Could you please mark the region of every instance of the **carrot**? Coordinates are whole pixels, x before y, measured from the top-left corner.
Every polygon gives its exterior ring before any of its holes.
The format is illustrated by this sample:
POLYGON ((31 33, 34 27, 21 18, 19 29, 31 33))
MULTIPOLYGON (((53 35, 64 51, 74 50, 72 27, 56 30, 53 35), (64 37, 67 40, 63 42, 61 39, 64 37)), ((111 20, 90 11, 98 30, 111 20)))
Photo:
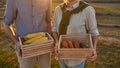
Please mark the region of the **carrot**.
POLYGON ((76 48, 80 48, 79 42, 77 41, 73 41, 74 47, 76 48))
POLYGON ((64 48, 69 48, 67 41, 63 40, 61 43, 61 47, 64 48))
POLYGON ((86 44, 80 43, 80 47, 83 48, 88 48, 88 46, 84 45, 86 44))
POLYGON ((68 40, 67 40, 69 48, 74 48, 72 41, 68 40))

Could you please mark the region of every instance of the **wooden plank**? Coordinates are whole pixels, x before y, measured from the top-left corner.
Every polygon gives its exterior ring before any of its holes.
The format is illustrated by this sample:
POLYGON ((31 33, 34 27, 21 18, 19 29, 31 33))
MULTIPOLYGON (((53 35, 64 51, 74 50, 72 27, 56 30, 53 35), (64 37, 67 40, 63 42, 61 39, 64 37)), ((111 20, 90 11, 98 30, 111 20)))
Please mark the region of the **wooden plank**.
POLYGON ((48 49, 46 50, 41 50, 30 52, 23 52, 23 56, 25 54, 32 54, 44 52, 51 50, 53 49, 48 49))
POLYGON ((23 54, 22 57, 25 58, 36 56, 48 53, 51 53, 51 49, 49 49, 45 51, 41 51, 32 53, 23 54))
POLYGON ((24 49, 22 50, 24 51, 28 51, 40 49, 42 50, 50 48, 54 48, 51 46, 47 46, 49 47, 40 47, 27 49, 28 48, 24 49))
POLYGON ((40 46, 48 45, 53 43, 53 41, 49 41, 51 40, 44 42, 43 43, 35 44, 23 45, 20 47, 24 48, 28 48, 40 46))
POLYGON ((40 50, 32 52, 23 53, 23 55, 28 54, 32 54, 30 55, 37 53, 42 54, 40 53, 48 52, 52 52, 54 50, 52 49, 48 49, 46 50, 40 50))
POLYGON ((83 59, 87 57, 88 56, 92 56, 92 49, 82 49, 84 50, 80 49, 60 49, 60 54, 63 55, 59 58, 62 59, 83 59))
POLYGON ((28 55, 32 55, 37 56, 38 54, 41 55, 43 54, 53 52, 51 51, 53 50, 49 49, 45 51, 40 51, 32 53, 33 52, 29 53, 24 53, 23 56, 28 55))
POLYGON ((29 49, 23 50, 23 54, 24 53, 28 52, 27 53, 33 52, 42 51, 50 49, 54 49, 51 47, 47 47, 45 48, 41 48, 31 49, 27 50, 29 49))
POLYGON ((89 35, 89 36, 90 48, 93 48, 93 43, 91 35, 89 35))
POLYGON ((36 45, 26 46, 25 46, 20 49, 28 49, 40 47, 42 48, 48 46, 53 45, 52 41, 51 43, 48 43, 36 45))
POLYGON ((62 50, 66 51, 70 50, 71 51, 75 51, 73 50, 78 51, 84 51, 94 49, 92 48, 60 48, 61 52, 62 50))

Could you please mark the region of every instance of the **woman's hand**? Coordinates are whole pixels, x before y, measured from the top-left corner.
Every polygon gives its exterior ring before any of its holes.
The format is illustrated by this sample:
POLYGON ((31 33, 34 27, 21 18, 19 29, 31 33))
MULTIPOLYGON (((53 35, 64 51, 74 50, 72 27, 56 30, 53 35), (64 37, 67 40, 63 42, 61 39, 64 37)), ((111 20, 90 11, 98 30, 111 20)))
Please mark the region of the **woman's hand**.
POLYGON ((93 51, 92 56, 87 57, 86 60, 89 61, 94 61, 97 57, 96 47, 97 43, 98 36, 94 36, 92 37, 93 43, 93 51))
POLYGON ((58 47, 58 41, 55 45, 55 54, 58 59, 61 55, 58 47))
POLYGON ((92 56, 89 56, 85 59, 88 61, 94 61, 97 57, 96 49, 93 49, 93 53, 92 56))

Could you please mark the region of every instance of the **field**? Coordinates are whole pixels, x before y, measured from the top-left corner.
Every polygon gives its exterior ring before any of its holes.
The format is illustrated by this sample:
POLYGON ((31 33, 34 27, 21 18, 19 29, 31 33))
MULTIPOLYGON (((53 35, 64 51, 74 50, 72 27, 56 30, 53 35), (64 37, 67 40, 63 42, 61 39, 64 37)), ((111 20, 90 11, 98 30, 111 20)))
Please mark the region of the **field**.
MULTIPOLYGON (((111 28, 103 27, 99 27, 99 31, 101 35, 99 38, 97 47, 97 51, 98 57, 95 61, 91 62, 87 62, 85 68, 120 68, 120 59, 119 61, 120 57, 120 28, 111 28)), ((4 32, 0 31, 0 68, 19 68, 19 67, 18 63, 17 58, 14 51, 14 45, 13 43, 7 36, 4 32)), ((120 15, 120 4, 118 3, 90 3, 95 8, 96 12, 96 13, 107 14, 115 14, 120 15)), ((97 15, 97 22, 100 23, 112 24, 116 24, 120 25, 120 16, 116 16, 102 15, 104 16, 99 15, 98 17, 97 15)), ((52 55, 52 61, 51 68, 59 68, 59 64, 58 63, 54 58, 52 55)), ((61 3, 56 2, 58 3, 53 3, 53 5, 52 9, 56 9, 54 8, 59 4, 61 3)), ((37 68, 37 65, 34 67, 37 68)), ((0 23, 1 25, 1 21, 0 23)))
POLYGON ((96 19, 97 17, 97 22, 103 24, 101 23, 108 24, 116 24, 117 25, 118 24, 119 26, 120 22, 120 17, 110 16, 97 16, 96 19))
MULTIPOLYGON (((94 7, 96 12, 97 13, 104 14, 108 14, 108 15, 97 16, 97 22, 100 23, 113 24, 120 24, 120 12, 120 7, 117 6, 120 6, 120 4, 118 3, 90 3, 90 5, 94 7), (119 15, 119 16, 109 16, 109 14, 115 15, 119 15)), ((52 9, 55 9, 55 6, 59 5, 61 3, 56 2, 58 3, 53 3, 53 5, 52 9)))
POLYGON ((95 9, 97 13, 110 14, 120 14, 120 10, 119 12, 120 8, 120 7, 117 6, 120 6, 120 4, 118 3, 90 3, 90 5, 94 6, 95 9))
MULTIPOLYGON (((113 13, 111 14, 120 14, 120 10, 119 12, 120 8, 120 7, 117 6, 120 6, 120 4, 118 3, 90 3, 90 5, 94 7, 97 13, 109 14, 113 13)), ((61 3, 55 2, 57 3, 54 3, 52 8, 54 9, 56 6, 60 4, 61 3)))

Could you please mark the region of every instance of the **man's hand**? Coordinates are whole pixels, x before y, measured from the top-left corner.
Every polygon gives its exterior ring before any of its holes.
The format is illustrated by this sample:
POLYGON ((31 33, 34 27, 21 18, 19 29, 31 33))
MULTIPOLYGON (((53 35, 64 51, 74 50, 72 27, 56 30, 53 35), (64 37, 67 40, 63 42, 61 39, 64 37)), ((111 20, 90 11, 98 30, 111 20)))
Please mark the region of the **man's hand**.
POLYGON ((16 45, 16 48, 19 56, 21 56, 21 50, 20 43, 19 43, 17 38, 16 37, 18 36, 12 34, 15 33, 14 30, 11 29, 10 25, 8 25, 4 24, 4 27, 5 31, 8 35, 13 41, 16 45))
POLYGON ((97 57, 96 49, 93 49, 93 53, 92 56, 89 56, 85 59, 88 61, 94 61, 97 57))
POLYGON ((55 54, 58 59, 61 55, 58 47, 58 43, 56 43, 55 48, 55 54))
POLYGON ((22 53, 20 43, 18 43, 20 42, 16 43, 17 52, 20 57, 22 56, 22 53))

